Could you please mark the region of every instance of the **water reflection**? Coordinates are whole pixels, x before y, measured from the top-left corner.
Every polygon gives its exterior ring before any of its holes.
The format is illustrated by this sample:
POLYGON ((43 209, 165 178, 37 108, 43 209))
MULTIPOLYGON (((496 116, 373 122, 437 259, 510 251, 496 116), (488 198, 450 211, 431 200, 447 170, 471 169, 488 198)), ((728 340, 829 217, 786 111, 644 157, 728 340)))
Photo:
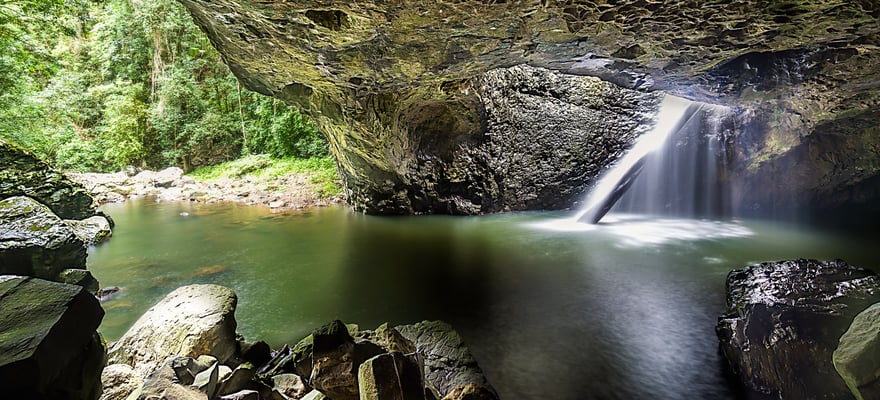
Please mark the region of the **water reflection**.
POLYGON ((873 241, 832 236, 813 231, 746 221, 723 222, 658 219, 635 215, 613 215, 601 225, 565 224, 572 216, 558 213, 523 213, 461 218, 447 217, 383 218, 354 214, 344 209, 324 209, 305 214, 277 215, 257 208, 144 202, 115 205, 105 208, 118 223, 112 241, 90 249, 89 266, 102 284, 123 286, 121 293, 104 304, 107 313, 101 331, 110 341, 119 336, 147 308, 177 286, 192 283, 216 283, 231 287, 239 294, 238 327, 246 338, 266 340, 275 346, 296 341, 312 329, 336 318, 371 328, 382 322, 408 323, 424 319, 445 319, 458 328, 503 399, 735 399, 722 373, 713 326, 724 307, 724 278, 729 271, 752 262, 798 257, 843 258, 858 266, 877 267, 873 241))

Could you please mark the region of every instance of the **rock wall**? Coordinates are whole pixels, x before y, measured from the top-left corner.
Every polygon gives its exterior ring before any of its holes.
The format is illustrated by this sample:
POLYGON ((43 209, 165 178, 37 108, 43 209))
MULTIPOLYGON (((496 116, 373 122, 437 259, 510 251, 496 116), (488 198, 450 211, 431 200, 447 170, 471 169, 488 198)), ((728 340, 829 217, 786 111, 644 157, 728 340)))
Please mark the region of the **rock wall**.
MULTIPOLYGON (((559 91, 534 91, 526 104, 516 92, 523 84, 515 79, 498 79, 493 69, 525 64, 569 75, 593 76, 638 92, 661 90, 692 99, 739 107, 742 116, 737 165, 739 200, 745 210, 759 211, 790 208, 793 200, 821 210, 851 204, 867 204, 877 199, 880 172, 875 118, 880 98, 880 4, 874 1, 837 2, 826 0, 702 2, 692 1, 669 3, 636 0, 613 2, 571 0, 422 2, 394 0, 379 3, 329 1, 280 2, 181 0, 241 81, 252 89, 304 107, 328 136, 356 209, 374 213, 469 213, 516 209, 565 207, 572 204, 571 194, 585 186, 568 184, 567 177, 593 178, 589 164, 603 164, 609 160, 591 158, 600 150, 556 151, 560 143, 586 139, 566 129, 584 121, 562 116, 559 91), (506 145, 491 127, 499 127, 521 146, 506 145), (571 174, 550 172, 575 160, 582 167, 565 169, 571 174), (528 105, 550 112, 531 116, 534 123, 523 123, 522 116, 536 113, 528 105), (497 182, 499 169, 508 182, 497 182), (519 162, 525 146, 530 156, 519 162), (788 179, 792 170, 803 180, 788 179), (508 103, 514 112, 499 111, 508 103), (546 136, 558 126, 556 138, 546 136)), ((582 92, 599 113, 627 114, 631 108, 618 108, 617 91, 582 92)), ((588 142, 613 154, 629 140, 625 136, 609 142, 588 142)), ((613 119, 604 125, 612 134, 628 134, 631 120, 621 126, 613 119)), ((645 99, 635 109, 650 109, 651 100, 645 99)), ((580 79, 550 73, 563 81, 580 79)))

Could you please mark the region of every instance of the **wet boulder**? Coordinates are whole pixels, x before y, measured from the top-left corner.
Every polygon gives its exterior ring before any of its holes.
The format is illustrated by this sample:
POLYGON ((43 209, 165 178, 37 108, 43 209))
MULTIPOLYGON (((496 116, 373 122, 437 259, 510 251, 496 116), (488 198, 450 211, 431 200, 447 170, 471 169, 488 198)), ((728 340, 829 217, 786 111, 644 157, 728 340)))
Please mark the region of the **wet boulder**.
POLYGON ((28 197, 19 196, 0 200, 0 274, 9 274, 29 276, 52 280, 56 280, 59 273, 66 269, 85 269, 86 251, 84 244, 66 224, 46 206, 28 197))
POLYGON ((857 315, 848 329, 839 340, 839 345, 832 355, 835 368, 858 400, 880 398, 880 303, 876 303, 857 315))
POLYGON ((410 325, 397 326, 395 329, 416 346, 418 352, 424 359, 424 365, 426 380, 440 393, 441 397, 448 399, 484 399, 489 400, 498 398, 497 394, 484 375, 476 360, 460 336, 450 324, 440 321, 425 321, 410 325))
POLYGON ((110 222, 103 216, 95 216, 82 220, 65 220, 64 223, 68 225, 79 239, 87 245, 91 245, 101 243, 109 239, 112 234, 110 222))
POLYGON ((104 363, 105 349, 96 331, 104 314, 96 298, 82 287, 28 277, 0 275, 0 363, 0 385, 3 397, 37 400, 46 399, 72 400, 97 399, 101 389, 101 373, 104 363))
POLYGON ((852 397, 845 383, 834 369, 832 353, 857 313, 880 300, 880 278, 873 272, 847 264, 842 261, 822 261, 798 259, 785 261, 763 263, 730 272, 727 278, 727 311, 719 318, 716 330, 723 352, 734 372, 748 389, 783 399, 847 399, 852 397))
POLYGON ((117 341, 110 345, 109 353, 110 363, 124 363, 132 366, 141 376, 145 376, 158 368, 170 356, 196 357, 200 355, 213 355, 222 364, 237 354, 238 348, 235 331, 236 323, 234 316, 237 300, 235 293, 230 289, 216 285, 200 285, 182 286, 172 292, 141 316, 129 330, 117 341))

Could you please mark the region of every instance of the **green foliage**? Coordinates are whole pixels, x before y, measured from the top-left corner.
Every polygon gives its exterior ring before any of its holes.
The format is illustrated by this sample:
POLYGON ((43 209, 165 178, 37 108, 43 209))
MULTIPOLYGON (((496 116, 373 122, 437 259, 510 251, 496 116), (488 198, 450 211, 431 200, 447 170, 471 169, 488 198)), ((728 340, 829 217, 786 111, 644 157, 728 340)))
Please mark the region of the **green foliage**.
POLYGON ((310 183, 315 186, 315 189, 320 197, 332 197, 340 194, 342 189, 334 160, 330 156, 305 158, 292 157, 282 158, 273 158, 267 154, 245 156, 233 161, 199 168, 189 174, 193 178, 202 181, 207 181, 225 178, 236 179, 247 177, 258 180, 271 180, 294 174, 308 174, 310 183))
POLYGON ((256 96, 254 109, 255 117, 255 123, 247 132, 246 139, 248 152, 257 154, 266 153, 278 158, 291 157, 322 157, 328 155, 326 142, 313 124, 293 109, 279 104, 276 99, 256 96))
POLYGON ((12 0, 0 4, 0 47, 10 50, 0 53, 0 134, 64 168, 78 170, 112 171, 128 165, 156 168, 177 165, 187 170, 235 159, 242 154, 268 154, 277 158, 301 157, 323 157, 328 154, 326 141, 313 125, 295 109, 277 101, 243 89, 183 7, 174 0, 12 0))

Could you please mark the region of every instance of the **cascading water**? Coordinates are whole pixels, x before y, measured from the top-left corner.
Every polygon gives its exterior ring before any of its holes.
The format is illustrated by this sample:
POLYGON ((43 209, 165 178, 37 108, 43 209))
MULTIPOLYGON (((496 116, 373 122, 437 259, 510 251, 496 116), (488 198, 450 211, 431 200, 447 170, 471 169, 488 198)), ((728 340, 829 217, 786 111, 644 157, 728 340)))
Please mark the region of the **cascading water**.
POLYGON ((608 211, 693 217, 714 214, 723 214, 729 210, 729 191, 722 178, 727 157, 726 139, 731 128, 727 123, 730 112, 724 107, 694 102, 667 94, 661 104, 654 129, 639 138, 633 147, 602 176, 587 198, 586 205, 576 217, 579 222, 598 223, 608 211))

